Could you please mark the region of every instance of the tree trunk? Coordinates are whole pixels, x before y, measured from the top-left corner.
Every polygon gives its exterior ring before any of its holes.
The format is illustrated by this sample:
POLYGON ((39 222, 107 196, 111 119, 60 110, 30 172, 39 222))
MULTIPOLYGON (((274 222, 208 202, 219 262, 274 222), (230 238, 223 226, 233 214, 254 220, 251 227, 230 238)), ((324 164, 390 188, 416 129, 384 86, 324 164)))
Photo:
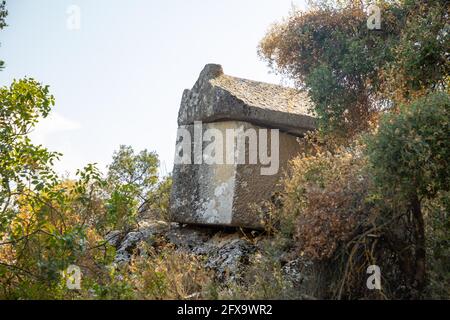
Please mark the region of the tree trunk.
POLYGON ((417 293, 419 296, 425 286, 426 274, 426 261, 425 238, 425 232, 424 221, 423 216, 421 210, 421 204, 416 193, 412 198, 412 211, 414 224, 415 246, 415 270, 413 286, 417 291, 417 293))

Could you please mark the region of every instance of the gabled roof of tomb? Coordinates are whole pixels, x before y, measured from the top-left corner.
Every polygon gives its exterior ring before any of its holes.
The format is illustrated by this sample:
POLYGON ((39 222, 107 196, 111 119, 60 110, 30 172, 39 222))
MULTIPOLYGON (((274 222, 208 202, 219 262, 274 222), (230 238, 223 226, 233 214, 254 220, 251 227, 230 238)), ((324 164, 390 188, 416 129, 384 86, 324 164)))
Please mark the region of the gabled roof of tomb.
POLYGON ((178 120, 178 125, 186 125, 191 124, 195 121, 211 122, 218 121, 235 120, 246 121, 261 126, 275 128, 297 135, 303 135, 306 131, 315 129, 315 120, 310 113, 311 102, 306 92, 283 86, 234 77, 224 74, 222 67, 216 64, 207 64, 200 74, 199 78, 191 90, 185 90, 181 103, 178 120))
POLYGON ((308 110, 311 106, 311 102, 306 92, 283 86, 261 82, 239 78, 222 74, 221 76, 211 79, 210 83, 227 91, 235 97, 244 101, 247 105, 256 107, 283 112, 307 115, 310 115, 308 110))

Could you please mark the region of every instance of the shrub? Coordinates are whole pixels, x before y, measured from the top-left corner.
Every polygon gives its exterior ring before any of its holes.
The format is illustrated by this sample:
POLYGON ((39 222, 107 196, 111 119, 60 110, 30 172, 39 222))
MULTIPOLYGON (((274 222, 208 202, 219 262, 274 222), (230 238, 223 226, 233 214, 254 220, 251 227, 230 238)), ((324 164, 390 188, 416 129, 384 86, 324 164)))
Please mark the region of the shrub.
POLYGON ((341 151, 335 154, 329 152, 321 153, 311 156, 300 157, 292 161, 292 174, 285 184, 287 195, 284 211, 294 212, 297 217, 295 237, 298 242, 299 250, 311 258, 316 259, 331 258, 338 246, 350 238, 357 228, 367 218, 369 204, 365 201, 370 183, 364 170, 364 159, 356 154, 355 150, 341 151))
POLYGON ((365 145, 358 141, 347 147, 338 147, 332 140, 324 144, 319 135, 315 134, 308 137, 308 144, 312 147, 306 153, 292 160, 289 172, 284 182, 283 204, 276 214, 279 218, 277 238, 286 239, 278 243, 290 243, 299 258, 313 262, 312 272, 315 283, 309 290, 308 294, 324 298, 372 298, 399 297, 404 293, 398 291, 396 286, 404 288, 404 281, 400 271, 400 262, 398 247, 404 248, 403 238, 394 238, 392 229, 402 232, 403 224, 392 212, 405 210, 401 203, 394 204, 387 199, 380 198, 376 192, 370 171, 367 166, 367 158, 364 153, 365 145), (367 267, 374 264, 379 265, 383 270, 383 277, 389 285, 385 285, 382 291, 370 292, 365 285, 367 276, 365 272, 367 267))

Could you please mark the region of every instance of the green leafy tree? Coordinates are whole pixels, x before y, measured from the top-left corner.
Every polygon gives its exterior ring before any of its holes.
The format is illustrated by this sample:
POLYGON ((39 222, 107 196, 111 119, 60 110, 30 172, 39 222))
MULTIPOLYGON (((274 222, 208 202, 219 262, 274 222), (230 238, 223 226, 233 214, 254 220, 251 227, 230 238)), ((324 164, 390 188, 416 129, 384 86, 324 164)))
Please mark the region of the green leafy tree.
POLYGON ((112 162, 108 167, 107 181, 109 185, 110 197, 107 202, 110 223, 117 228, 121 228, 131 225, 137 215, 148 203, 150 199, 147 198, 149 192, 155 188, 158 182, 158 169, 159 161, 156 153, 144 150, 136 154, 131 146, 121 145, 118 151, 114 153, 112 162))
POLYGON ((389 113, 383 116, 376 134, 367 138, 367 152, 375 180, 385 198, 391 198, 408 203, 409 208, 408 213, 413 224, 415 269, 414 284, 419 291, 425 287, 425 226, 423 210, 423 204, 426 200, 433 199, 442 192, 450 192, 450 98, 448 94, 442 93, 436 93, 419 99, 408 105, 403 105, 399 113, 389 113))
MULTIPOLYGON (((28 136, 39 121, 48 116, 55 102, 48 87, 31 78, 26 78, 0 88, 0 299, 60 299, 91 297, 97 288, 114 287, 117 281, 106 267, 113 262, 115 250, 108 242, 106 237, 112 229, 125 229, 129 227, 140 210, 151 207, 162 211, 167 209, 170 177, 158 183, 157 171, 159 162, 156 153, 145 151, 135 154, 131 147, 123 146, 115 153, 106 180, 93 163, 76 172, 76 180, 62 179, 53 171, 53 164, 62 154, 50 151, 40 145, 34 145, 28 136), (83 269, 83 286, 80 291, 67 290, 63 272, 72 263, 83 269)), ((117 286, 118 296, 124 296, 126 290, 131 297, 133 293, 128 283, 117 286)), ((0 30, 5 26, 6 9, 4 0, 0 5, 0 30)), ((4 64, 0 60, 0 69, 4 64)))
POLYGON ((383 84, 383 92, 387 98, 403 103, 411 101, 435 91, 448 91, 450 66, 448 62, 450 46, 449 14, 450 10, 448 1, 439 0, 427 1, 399 1, 403 19, 399 23, 400 28, 399 38, 392 48, 394 60, 385 64, 380 74, 383 84))
POLYGON ((0 229, 8 224, 11 217, 14 213, 15 201, 24 189, 39 191, 54 184, 57 179, 51 167, 52 163, 59 157, 58 153, 50 152, 41 146, 33 145, 28 136, 40 117, 45 118, 49 113, 51 107, 54 103, 54 98, 49 92, 48 86, 43 86, 33 79, 23 79, 12 83, 9 87, 0 87, 0 180, 0 229))
POLYGON ((448 57, 449 46, 448 17, 448 4, 444 1, 378 1, 377 5, 381 8, 382 25, 380 31, 372 31, 367 28, 366 4, 359 1, 340 1, 326 2, 322 1, 307 12, 294 11, 286 20, 273 26, 259 45, 259 54, 276 71, 296 81, 299 87, 307 89, 314 104, 314 110, 318 117, 320 128, 325 132, 331 132, 344 136, 352 136, 356 133, 366 130, 376 119, 379 111, 393 106, 398 101, 403 102, 435 90, 441 90, 448 87, 448 74, 449 70, 448 57))
POLYGON ((13 298, 51 298, 60 297, 66 292, 65 287, 61 285, 61 273, 69 264, 84 260, 90 263, 103 260, 95 257, 98 251, 106 253, 108 249, 104 244, 98 245, 103 240, 97 229, 98 222, 102 220, 104 211, 100 203, 101 191, 104 183, 98 171, 92 164, 77 173, 79 178, 75 181, 62 181, 53 170, 53 163, 61 155, 31 142, 29 134, 40 119, 47 117, 55 100, 47 88, 31 78, 15 81, 9 86, 0 88, 0 281, 0 297, 13 298))

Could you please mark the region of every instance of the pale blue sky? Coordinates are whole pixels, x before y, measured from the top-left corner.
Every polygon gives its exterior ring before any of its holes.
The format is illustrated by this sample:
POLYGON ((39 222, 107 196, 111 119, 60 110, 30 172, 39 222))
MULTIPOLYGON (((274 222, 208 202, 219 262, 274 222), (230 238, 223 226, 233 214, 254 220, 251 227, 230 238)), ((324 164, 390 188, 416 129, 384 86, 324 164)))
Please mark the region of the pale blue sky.
POLYGON ((129 0, 125 1, 107 0, 8 0, 9 15, 6 20, 9 26, 0 33, 0 58, 5 61, 6 67, 0 74, 0 86, 9 85, 12 80, 29 76, 49 85, 56 99, 52 117, 41 124, 33 135, 35 142, 42 143, 50 149, 64 154, 56 169, 60 172, 73 172, 90 162, 97 162, 102 169, 109 163, 113 152, 121 144, 132 145, 137 151, 146 148, 159 154, 164 171, 171 171, 175 144, 177 112, 183 89, 192 87, 205 63, 221 63, 226 74, 273 83, 280 83, 280 78, 270 73, 265 63, 258 58, 256 46, 270 25, 286 16, 293 5, 304 9, 304 0, 189 0, 169 1, 129 0), (68 17, 67 10, 70 5, 77 5, 81 10, 81 30, 69 30, 66 25, 68 17))

